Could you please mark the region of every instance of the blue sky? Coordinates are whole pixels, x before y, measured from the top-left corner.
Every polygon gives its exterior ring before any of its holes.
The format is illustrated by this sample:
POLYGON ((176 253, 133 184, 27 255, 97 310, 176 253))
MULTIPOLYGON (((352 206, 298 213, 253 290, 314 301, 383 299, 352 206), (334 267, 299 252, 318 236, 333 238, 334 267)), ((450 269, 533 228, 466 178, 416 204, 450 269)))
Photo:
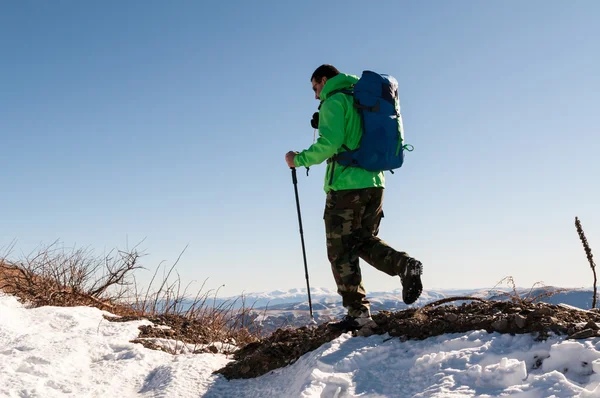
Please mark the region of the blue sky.
MULTIPOLYGON (((208 280, 207 285, 226 295, 306 286, 291 176, 283 157, 288 150, 301 150, 312 144, 313 132, 308 121, 317 107, 308 78, 318 65, 329 62, 345 73, 357 74, 370 69, 397 77, 407 142, 416 147, 396 174, 388 175, 381 238, 423 261, 425 288, 472 288, 492 286, 509 274, 521 285, 591 286, 593 278, 574 227, 574 217, 579 215, 593 250, 600 250, 599 184, 600 60, 600 3, 593 1, 416 2, 386 1, 371 5, 358 1, 161 2, 152 0, 119 2, 31 1, 7 2, 0 5, 0 64, 1 210, 0 248, 15 242, 14 257, 59 239, 66 247, 88 247, 99 253, 140 242, 147 254, 143 264, 152 270, 163 261, 170 265, 187 245, 178 268, 183 282, 208 280)), ((309 178, 299 169, 299 187, 311 285, 335 288, 326 256, 322 215, 324 165, 312 167, 309 178)), ((397 289, 400 282, 365 265, 362 270, 368 291, 397 289)), ((139 277, 143 282, 151 276, 150 270, 139 277)))

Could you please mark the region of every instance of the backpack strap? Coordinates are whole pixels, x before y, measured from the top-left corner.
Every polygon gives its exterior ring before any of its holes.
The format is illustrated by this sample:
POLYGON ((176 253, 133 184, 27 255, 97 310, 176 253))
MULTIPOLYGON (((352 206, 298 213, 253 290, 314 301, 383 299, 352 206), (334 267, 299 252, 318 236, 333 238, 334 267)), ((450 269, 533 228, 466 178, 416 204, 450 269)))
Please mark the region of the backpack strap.
MULTIPOLYGON (((335 94, 340 93, 353 96, 354 94, 353 90, 351 89, 338 89, 340 90, 335 90, 330 93, 326 100, 330 98, 335 94)), ((337 154, 326 160, 328 164, 337 161, 341 156, 341 154, 337 154)), ((351 152, 351 150, 347 145, 343 144, 342 148, 346 151, 341 153, 347 153, 351 152)), ((319 110, 321 106, 325 100, 323 100, 319 106, 319 110)), ((358 108, 356 103, 354 103, 354 106, 358 108)))
MULTIPOLYGON (((335 94, 340 93, 353 96, 353 90, 349 89, 341 89, 332 91, 329 95, 325 100, 321 100, 318 110, 319 110, 324 102, 335 94)), ((337 154, 327 159, 327 164, 336 162, 339 158, 341 154, 337 154)), ((333 176, 335 168, 335 164, 333 164, 329 181, 329 185, 332 185, 333 181, 333 176)), ((347 145, 343 144, 342 147, 346 152, 342 152, 344 153, 352 151, 347 145)), ((354 103, 355 108, 357 103, 354 103)), ((346 169, 349 166, 345 166, 346 169)), ((318 121, 318 116, 317 119, 318 121)))
MULTIPOLYGON (((370 107, 361 104, 357 101, 354 102, 354 107, 360 110, 364 110, 372 112, 379 112, 380 108, 379 100, 374 106, 370 107)), ((347 89, 338 89, 340 90, 335 90, 331 92, 327 99, 328 99, 332 96, 337 93, 341 93, 349 95, 354 95, 353 90, 347 89)), ((319 104, 319 109, 323 102, 322 100, 320 106, 319 104)))
POLYGON ((374 106, 370 107, 361 104, 357 101, 356 100, 354 105, 357 109, 361 110, 365 110, 371 112, 376 112, 376 113, 380 111, 380 104, 378 100, 374 106))
POLYGON ((342 148, 346 151, 334 155, 328 159, 327 160, 327 164, 338 160, 338 159, 343 156, 341 155, 347 152, 351 152, 350 148, 344 144, 343 143, 342 148))
POLYGON ((328 97, 324 100, 322 100, 321 99, 320 104, 318 109, 320 110, 320 108, 324 101, 325 101, 333 96, 334 94, 341 93, 349 95, 353 95, 353 90, 347 89, 339 89, 331 92, 328 97))

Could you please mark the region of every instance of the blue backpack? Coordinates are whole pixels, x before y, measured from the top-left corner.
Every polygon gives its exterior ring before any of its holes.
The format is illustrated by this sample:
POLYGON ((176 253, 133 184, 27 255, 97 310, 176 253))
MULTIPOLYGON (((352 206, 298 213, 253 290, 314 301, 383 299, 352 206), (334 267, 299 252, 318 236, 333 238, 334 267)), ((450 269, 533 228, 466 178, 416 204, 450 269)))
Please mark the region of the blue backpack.
POLYGON ((345 90, 333 91, 353 95, 354 99, 354 105, 358 110, 361 116, 363 128, 361 140, 358 149, 351 150, 344 145, 345 151, 334 156, 333 160, 344 166, 360 167, 369 171, 390 171, 402 167, 404 160, 404 150, 413 151, 412 146, 404 144, 403 125, 400 110, 398 91, 398 82, 394 77, 369 71, 364 71, 361 77, 355 85, 352 90, 345 90))

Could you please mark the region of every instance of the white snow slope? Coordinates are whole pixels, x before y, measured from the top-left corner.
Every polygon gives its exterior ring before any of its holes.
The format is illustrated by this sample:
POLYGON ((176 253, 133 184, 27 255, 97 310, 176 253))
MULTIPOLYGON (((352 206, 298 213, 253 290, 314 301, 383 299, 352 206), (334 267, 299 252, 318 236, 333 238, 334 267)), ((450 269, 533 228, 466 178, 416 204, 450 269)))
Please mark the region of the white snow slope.
POLYGON ((101 310, 85 307, 66 308, 50 307, 27 309, 12 296, 0 295, 0 397, 325 397, 489 397, 510 396, 522 398, 561 397, 600 397, 600 338, 570 341, 554 336, 544 342, 535 342, 531 335, 512 336, 476 331, 464 334, 449 334, 421 341, 401 341, 386 335, 354 338, 346 334, 305 355, 294 364, 254 379, 229 381, 213 372, 232 360, 221 354, 190 354, 172 355, 128 342, 138 335, 137 327, 146 321, 119 323, 104 321, 101 310))

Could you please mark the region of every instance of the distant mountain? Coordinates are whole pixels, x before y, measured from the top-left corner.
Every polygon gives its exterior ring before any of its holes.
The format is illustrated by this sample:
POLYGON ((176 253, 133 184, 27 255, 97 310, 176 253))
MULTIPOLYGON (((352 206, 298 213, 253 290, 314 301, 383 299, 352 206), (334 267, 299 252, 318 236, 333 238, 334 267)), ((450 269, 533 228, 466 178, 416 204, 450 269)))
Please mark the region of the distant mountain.
MULTIPOLYGON (((207 304, 216 306, 229 305, 236 307, 250 307, 257 310, 274 309, 292 309, 300 305, 305 305, 308 310, 308 297, 306 288, 295 288, 288 290, 276 290, 268 292, 264 292, 244 293, 242 297, 227 297, 208 300, 207 304)), ((408 307, 402 302, 402 289, 396 289, 388 292, 368 292, 368 298, 374 306, 378 306, 382 309, 395 310, 408 307)), ((327 308, 331 308, 337 306, 341 306, 341 298, 338 293, 334 290, 326 288, 311 288, 311 300, 313 305, 313 309, 319 304, 327 308)), ((446 297, 450 294, 443 290, 436 291, 430 290, 424 291, 419 299, 413 306, 417 306, 446 297)), ((461 290, 461 296, 465 294, 463 292, 475 292, 475 290, 461 290)))
MULTIPOLYGON (((374 311, 381 310, 389 310, 394 311, 412 307, 418 307, 434 301, 449 297, 464 296, 470 296, 493 300, 509 300, 514 293, 511 289, 500 289, 480 288, 478 289, 454 289, 424 290, 417 302, 410 306, 403 303, 401 298, 402 292, 401 288, 385 292, 369 292, 367 296, 374 311)), ((276 290, 268 292, 262 292, 246 293, 241 296, 226 297, 207 300, 206 305, 218 307, 231 305, 235 308, 245 307, 261 311, 268 310, 295 310, 308 309, 308 298, 306 288, 295 288, 287 290, 276 290)), ((533 289, 517 288, 517 292, 522 299, 533 299, 553 304, 564 303, 584 309, 591 309, 593 293, 592 289, 583 288, 577 289, 566 289, 550 286, 533 289)), ((324 288, 311 288, 311 299, 314 310, 330 310, 341 305, 341 298, 335 290, 324 288)), ((185 300, 184 307, 191 305, 191 300, 185 300)))
MULTIPOLYGON (((209 300, 208 305, 252 308, 251 314, 245 314, 266 334, 270 333, 279 328, 288 326, 299 327, 311 323, 308 299, 305 287, 287 290, 279 290, 244 294, 243 299, 239 297, 232 297, 209 300)), ((380 311, 397 311, 413 307, 419 307, 441 299, 451 297, 468 296, 491 300, 497 300, 506 301, 514 298, 514 292, 510 289, 482 289, 425 290, 415 304, 408 306, 401 300, 402 289, 397 289, 387 292, 370 292, 367 296, 371 304, 371 309, 373 313, 380 311)), ((561 303, 583 309, 592 309, 593 290, 589 289, 563 289, 550 286, 533 289, 517 288, 519 299, 541 301, 553 304, 561 303)), ((318 324, 343 316, 346 312, 342 305, 341 298, 336 291, 325 288, 311 288, 311 300, 314 319, 318 324)), ((462 301, 456 301, 444 305, 460 305, 462 301)))

